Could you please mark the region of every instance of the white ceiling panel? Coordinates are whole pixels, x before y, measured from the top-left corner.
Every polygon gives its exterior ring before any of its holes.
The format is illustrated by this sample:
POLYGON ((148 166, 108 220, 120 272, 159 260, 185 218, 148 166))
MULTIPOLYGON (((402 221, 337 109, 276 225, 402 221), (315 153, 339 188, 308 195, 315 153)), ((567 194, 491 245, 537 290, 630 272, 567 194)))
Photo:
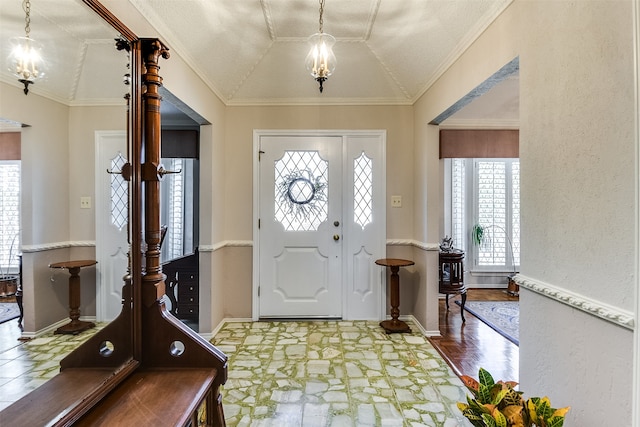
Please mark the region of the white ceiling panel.
MULTIPOLYGON (((513 0, 326 0, 324 12, 324 31, 336 37, 335 53, 338 61, 335 73, 326 81, 324 93, 319 93, 317 84, 305 69, 304 62, 308 49, 306 38, 318 31, 319 5, 318 0, 120 0, 130 2, 147 19, 174 55, 181 56, 227 105, 301 104, 376 104, 409 105, 416 101, 425 91, 513 0)), ((71 105, 122 103, 122 76, 125 72, 126 54, 115 50, 113 40, 117 35, 109 26, 100 20, 79 0, 32 0, 32 37, 46 42, 49 67, 46 80, 35 83, 32 90, 71 105)), ((24 15, 20 0, 0 0, 0 80, 18 85, 7 69, 8 37, 24 35, 24 15)))

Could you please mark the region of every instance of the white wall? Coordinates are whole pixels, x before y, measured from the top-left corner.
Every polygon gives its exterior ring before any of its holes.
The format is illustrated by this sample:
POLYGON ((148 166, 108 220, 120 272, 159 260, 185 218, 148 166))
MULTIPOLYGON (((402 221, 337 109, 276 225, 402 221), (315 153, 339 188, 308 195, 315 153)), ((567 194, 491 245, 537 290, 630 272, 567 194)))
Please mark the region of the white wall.
MULTIPOLYGON (((638 112, 634 108, 632 1, 591 2, 558 2, 522 2, 520 14, 527 19, 521 19, 521 105, 520 152, 521 158, 522 274, 535 284, 546 283, 557 289, 586 298, 594 304, 622 313, 632 313, 638 286, 635 267, 638 257, 636 220, 638 213, 636 202, 637 165, 635 152, 634 117, 638 112)), ((587 426, 631 425, 631 369, 633 365, 632 332, 613 323, 582 314, 555 301, 541 298, 525 289, 521 294, 521 382, 523 388, 537 394, 548 393, 555 404, 573 406, 567 424, 587 426)))
MULTIPOLYGON (((387 202, 387 238, 410 240, 412 235, 413 207, 413 121, 412 108, 408 106, 280 106, 276 107, 227 107, 226 122, 226 167, 225 206, 226 210, 225 241, 252 241, 253 219, 252 193, 253 179, 253 129, 387 129, 387 201, 392 195, 403 195, 403 208, 391 208, 387 202)), ((225 313, 230 317, 251 318, 251 289, 252 247, 225 249, 230 254, 226 259, 229 276, 233 278, 233 286, 227 285, 225 297, 225 313)), ((408 279, 405 287, 410 292, 417 291, 418 284, 412 285, 408 279)), ((402 315, 411 312, 410 305, 400 305, 402 315)))
MULTIPOLYGON (((422 98, 416 105, 416 144, 428 144, 432 141, 423 129, 426 123, 516 56, 520 57, 520 123, 522 261, 521 272, 520 388, 528 395, 548 395, 555 406, 572 406, 565 425, 580 426, 631 425, 632 388, 630 370, 633 365, 633 334, 628 322, 634 315, 634 299, 639 284, 635 272, 637 258, 635 221, 638 216, 636 201, 637 161, 634 131, 633 26, 630 0, 565 2, 560 0, 541 2, 516 0, 422 98), (550 296, 554 295, 577 304, 571 307, 550 296), (590 306, 606 315, 589 313, 590 306), (604 320, 608 312, 613 319, 604 320)), ((436 180, 436 170, 431 170, 428 176, 436 180)))

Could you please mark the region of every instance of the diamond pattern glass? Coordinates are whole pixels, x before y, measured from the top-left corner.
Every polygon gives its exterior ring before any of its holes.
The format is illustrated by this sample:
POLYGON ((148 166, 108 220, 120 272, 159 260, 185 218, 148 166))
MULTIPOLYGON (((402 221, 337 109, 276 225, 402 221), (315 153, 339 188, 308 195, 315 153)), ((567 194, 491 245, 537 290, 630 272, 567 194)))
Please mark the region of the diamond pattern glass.
POLYGON ((276 161, 274 165, 275 181, 275 198, 274 202, 275 220, 281 223, 287 231, 316 231, 321 223, 327 220, 328 214, 328 162, 322 159, 317 151, 286 151, 281 159, 276 161))
POLYGON ((367 157, 363 151, 360 156, 354 160, 354 213, 354 222, 360 225, 364 229, 366 225, 372 222, 372 216, 373 186, 372 159, 367 157))
MULTIPOLYGON (((111 223, 120 230, 127 225, 128 217, 128 185, 126 180, 119 174, 111 174, 111 223)), ((111 159, 111 170, 120 171, 127 160, 119 152, 115 157, 111 159)))

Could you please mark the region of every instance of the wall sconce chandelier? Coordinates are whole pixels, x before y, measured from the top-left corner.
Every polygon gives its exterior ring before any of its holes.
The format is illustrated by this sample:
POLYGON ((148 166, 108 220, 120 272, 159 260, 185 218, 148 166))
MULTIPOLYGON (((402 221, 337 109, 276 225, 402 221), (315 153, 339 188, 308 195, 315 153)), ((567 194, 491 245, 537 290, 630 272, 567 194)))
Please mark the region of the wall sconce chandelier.
POLYGON ((323 16, 325 0, 319 0, 320 7, 319 10, 319 32, 312 35, 308 38, 311 48, 306 58, 305 63, 307 69, 319 84, 319 89, 322 94, 323 91, 323 82, 332 74, 335 69, 336 63, 336 58, 332 50, 332 48, 336 41, 334 37, 329 34, 323 32, 323 16))
POLYGON ((42 49, 42 45, 36 41, 30 38, 30 9, 31 5, 30 0, 24 0, 22 5, 25 12, 25 37, 12 37, 10 40, 12 47, 11 53, 9 57, 9 69, 18 79, 24 86, 24 94, 28 95, 28 86, 44 76, 44 62, 41 55, 42 49))

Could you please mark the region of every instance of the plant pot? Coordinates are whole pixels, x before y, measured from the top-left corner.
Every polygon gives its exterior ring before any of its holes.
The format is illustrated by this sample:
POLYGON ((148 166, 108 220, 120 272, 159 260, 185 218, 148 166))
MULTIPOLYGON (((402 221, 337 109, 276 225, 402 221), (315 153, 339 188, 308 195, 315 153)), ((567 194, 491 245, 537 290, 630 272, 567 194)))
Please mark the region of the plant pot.
POLYGON ((17 289, 18 276, 14 275, 4 275, 0 277, 0 297, 4 297, 13 295, 16 293, 17 289))

